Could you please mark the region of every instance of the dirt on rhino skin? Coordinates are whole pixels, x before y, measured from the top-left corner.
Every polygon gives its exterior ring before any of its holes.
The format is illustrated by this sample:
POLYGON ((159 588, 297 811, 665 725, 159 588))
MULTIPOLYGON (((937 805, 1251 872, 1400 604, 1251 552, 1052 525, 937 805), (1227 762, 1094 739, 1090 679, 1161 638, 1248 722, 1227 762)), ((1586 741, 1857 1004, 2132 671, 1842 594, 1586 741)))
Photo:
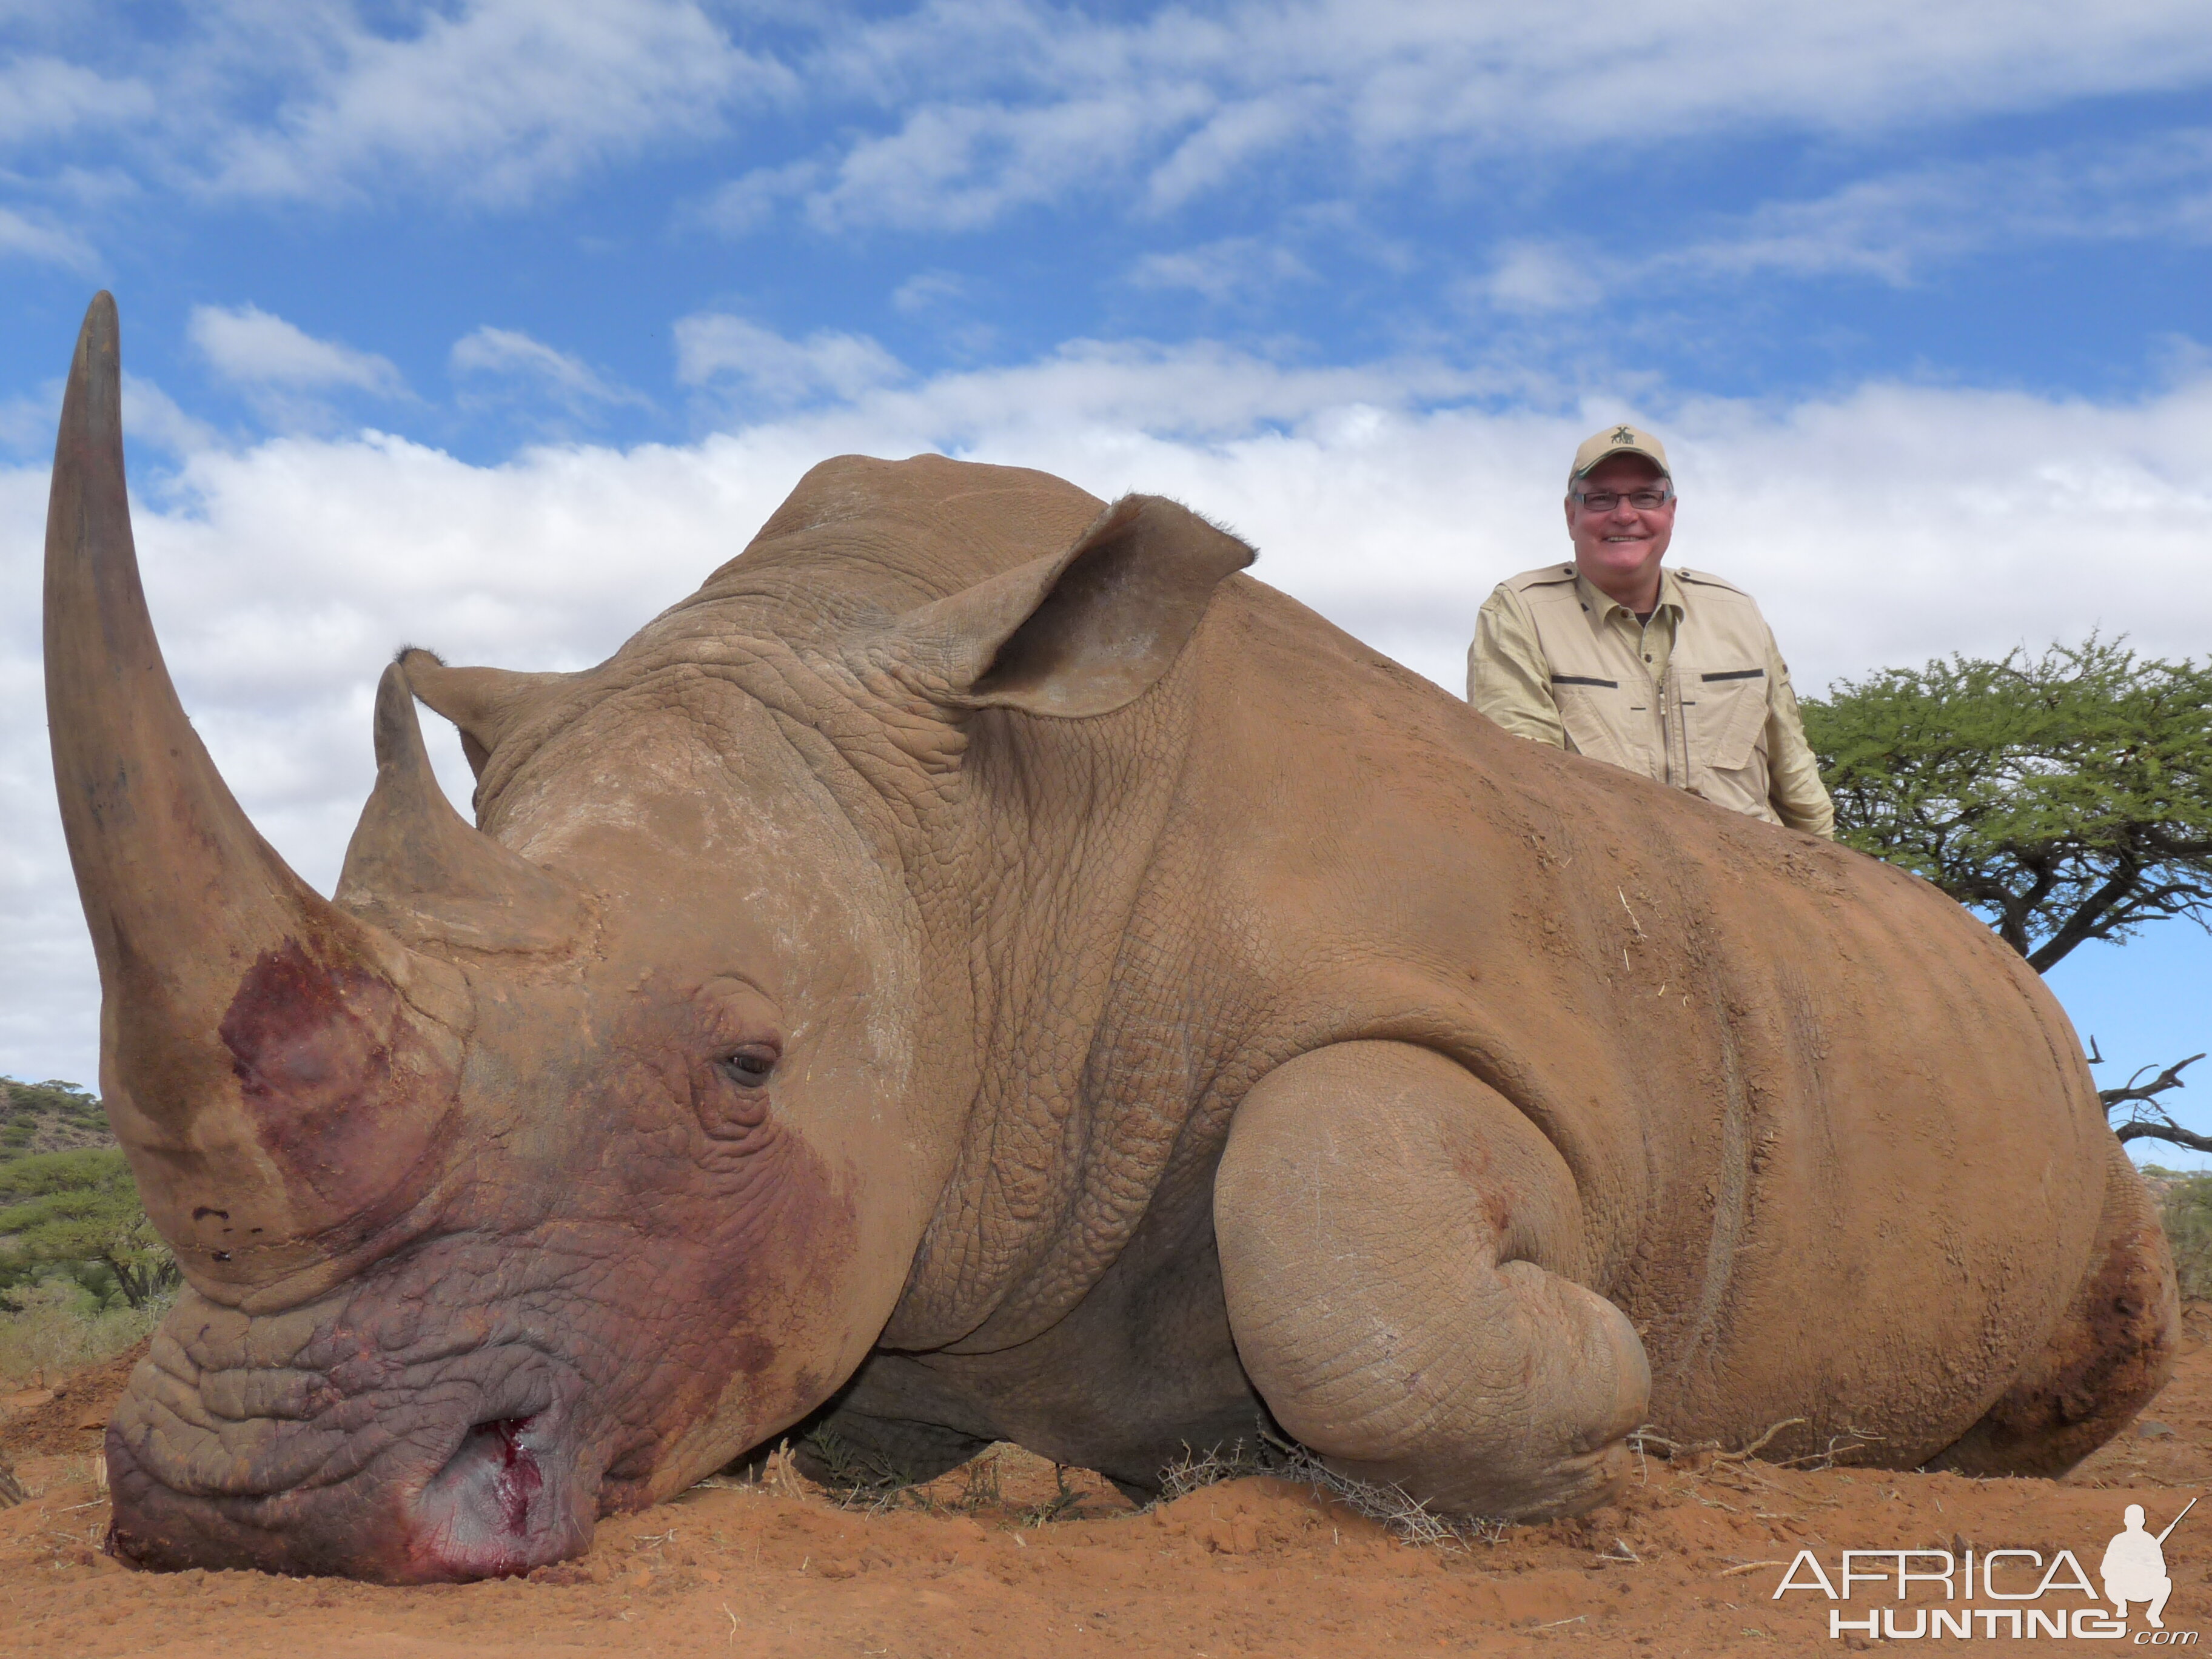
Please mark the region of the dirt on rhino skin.
MULTIPOLYGON (((1413 1547, 1304 1488, 1263 1477, 1230 1481, 1139 1512, 1100 1480, 1002 1446, 892 1506, 842 1508, 787 1469, 751 1485, 720 1479, 641 1514, 602 1522, 588 1555, 520 1579, 408 1589, 239 1572, 133 1572, 100 1553, 107 1515, 87 1446, 15 1459, 32 1498, 0 1516, 0 1652, 100 1659, 143 1654, 220 1659, 265 1652, 401 1659, 570 1655, 882 1656, 885 1659, 1007 1659, 1011 1655, 1355 1656, 1569 1652, 1626 1656, 1825 1653, 1866 1646, 1863 1638, 1830 1638, 1827 1601, 1816 1593, 1773 1594, 1798 1549, 1813 1549, 1832 1574, 1843 1548, 2069 1548, 2092 1575, 2127 1502, 2142 1502, 2155 1532, 2212 1481, 2212 1308, 2191 1306, 2177 1373, 2141 1422, 2063 1480, 1986 1480, 1848 1468, 1812 1470, 1712 1457, 1646 1463, 1626 1502, 1572 1522, 1509 1528, 1494 1545, 1413 1547)), ((2212 1516, 2203 1507, 2167 1539, 2169 1631, 2212 1632, 2212 1516)), ((73 1398, 97 1376, 112 1395, 127 1366, 118 1359, 63 1389, 73 1398)), ((0 1447, 14 1443, 20 1423, 0 1426, 0 1447)))

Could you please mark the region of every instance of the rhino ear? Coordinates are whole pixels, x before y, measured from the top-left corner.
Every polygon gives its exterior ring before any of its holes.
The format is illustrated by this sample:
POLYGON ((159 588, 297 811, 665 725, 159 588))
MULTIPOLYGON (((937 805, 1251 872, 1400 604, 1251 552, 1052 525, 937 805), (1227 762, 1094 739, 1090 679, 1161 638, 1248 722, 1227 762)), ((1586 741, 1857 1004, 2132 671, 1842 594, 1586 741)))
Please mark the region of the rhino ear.
POLYGON ((465 754, 474 774, 480 779, 490 752, 543 690, 574 677, 558 673, 525 673, 486 667, 450 667, 431 652, 410 646, 401 651, 397 659, 416 697, 458 727, 465 754))
POLYGON ((1065 552, 1032 562, 907 614, 897 625, 901 676, 933 701, 959 708, 1000 707, 1057 718, 1082 718, 1109 713, 1135 700, 1166 673, 1199 625, 1219 581, 1253 562, 1254 549, 1176 502, 1158 496, 1131 495, 1112 504, 1065 552))

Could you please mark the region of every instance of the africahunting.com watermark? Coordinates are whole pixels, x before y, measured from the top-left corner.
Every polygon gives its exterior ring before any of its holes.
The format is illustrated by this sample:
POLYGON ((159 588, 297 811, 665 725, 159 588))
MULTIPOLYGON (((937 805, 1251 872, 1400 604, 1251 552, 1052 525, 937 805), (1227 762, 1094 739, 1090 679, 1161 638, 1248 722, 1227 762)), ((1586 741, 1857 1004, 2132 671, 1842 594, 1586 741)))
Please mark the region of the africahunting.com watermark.
POLYGON ((1774 1592, 1776 1601, 1802 1592, 1826 1597, 1830 1638, 2007 1639, 2051 1638, 2129 1640, 2140 1646, 2194 1646, 2199 1632, 2167 1628, 2163 1616, 2173 1588, 2163 1556, 2163 1543, 2197 1501, 2193 1499, 2160 1533, 2149 1532, 2144 1507, 2130 1504, 2099 1560, 2098 1583, 2093 1583, 2072 1549, 2061 1549, 2046 1563, 2041 1552, 2029 1549, 1856 1549, 1842 1551, 1833 1574, 1811 1549, 1800 1549, 1774 1592), (1887 1599, 1905 1602, 1917 1586, 1923 1589, 1923 1604, 1906 1607, 1879 1605, 1887 1599), (1931 1600, 1940 1586, 1942 1605, 1931 1600))

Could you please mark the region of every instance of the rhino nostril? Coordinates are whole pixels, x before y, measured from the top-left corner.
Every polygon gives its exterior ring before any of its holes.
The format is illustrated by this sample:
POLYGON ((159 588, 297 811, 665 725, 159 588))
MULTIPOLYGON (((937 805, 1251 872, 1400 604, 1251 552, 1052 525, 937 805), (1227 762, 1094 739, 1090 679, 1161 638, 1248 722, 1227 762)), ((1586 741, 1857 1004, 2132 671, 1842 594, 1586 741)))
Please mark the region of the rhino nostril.
POLYGON ((550 1520, 541 1499, 548 1480, 529 1436, 535 1415, 481 1420, 471 1425, 427 1495, 452 1540, 471 1551, 489 1549, 495 1554, 544 1529, 550 1520))
POLYGON ((468 1425, 447 1461, 428 1480, 414 1502, 410 1574, 434 1578, 477 1577, 515 1574, 589 1547, 589 1513, 595 1491, 580 1486, 573 1443, 558 1409, 543 1409, 525 1414, 480 1419, 468 1425))
POLYGON ((500 1419, 477 1424, 467 1432, 457 1462, 466 1458, 479 1464, 489 1475, 489 1497, 510 1534, 520 1538, 527 1533, 530 1504, 544 1486, 542 1473, 522 1437, 534 1420, 532 1417, 500 1419))

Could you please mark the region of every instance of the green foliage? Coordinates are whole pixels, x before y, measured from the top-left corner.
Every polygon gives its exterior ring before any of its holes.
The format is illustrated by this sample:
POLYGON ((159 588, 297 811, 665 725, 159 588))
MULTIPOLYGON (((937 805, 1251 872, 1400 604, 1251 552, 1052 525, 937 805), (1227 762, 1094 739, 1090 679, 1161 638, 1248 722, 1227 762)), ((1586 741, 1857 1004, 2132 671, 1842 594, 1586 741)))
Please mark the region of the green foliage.
POLYGON ((102 1302, 116 1295, 134 1310, 142 1310, 177 1281, 179 1272, 173 1255, 147 1220, 124 1154, 118 1150, 95 1148, 31 1155, 0 1165, 0 1285, 65 1276, 102 1302))
POLYGON ((2175 1262, 2181 1295, 2186 1299, 2212 1298, 2212 1171, 2178 1175, 2152 1167, 2144 1173, 2171 1177, 2160 1199, 2161 1214, 2175 1262))
POLYGON ((1982 915, 2040 973, 2087 940, 2126 939, 2145 922, 2180 915, 2212 924, 2212 665, 2148 659, 2094 635, 2080 647, 2053 647, 2038 659, 2016 650, 1998 662, 1958 657, 1844 682, 1802 704, 1806 730, 1836 802, 1838 839, 1915 872, 1982 915))
POLYGON ((48 1378, 106 1359, 138 1340, 157 1323, 179 1278, 174 1257, 148 1222, 123 1153, 117 1148, 99 1099, 73 1084, 51 1079, 36 1085, 0 1077, 0 1380, 48 1378))

